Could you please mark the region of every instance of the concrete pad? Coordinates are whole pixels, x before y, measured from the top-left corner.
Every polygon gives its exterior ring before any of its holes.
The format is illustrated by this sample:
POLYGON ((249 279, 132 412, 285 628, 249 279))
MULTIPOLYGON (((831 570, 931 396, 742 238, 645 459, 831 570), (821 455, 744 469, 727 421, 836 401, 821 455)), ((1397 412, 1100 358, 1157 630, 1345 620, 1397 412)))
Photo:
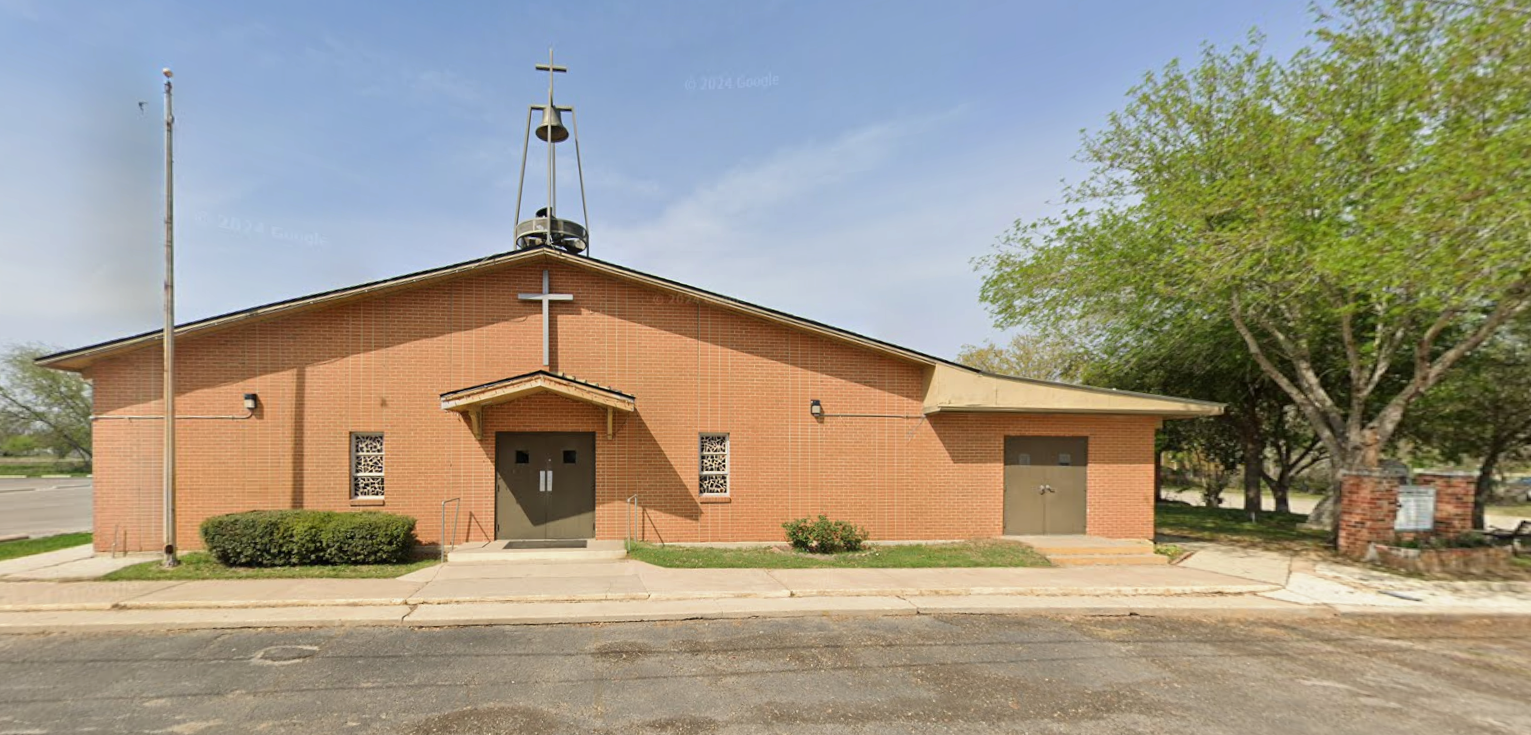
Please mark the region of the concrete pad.
POLYGON ((423 583, 428 582, 436 578, 440 571, 445 565, 443 564, 436 564, 395 578, 396 580, 410 582, 423 583))
POLYGON ((901 583, 887 572, 896 570, 872 569, 777 569, 767 571, 768 575, 789 591, 792 596, 824 597, 829 596, 899 596, 908 593, 908 586, 901 583))
POLYGON ((901 599, 888 597, 858 597, 854 598, 804 598, 677 600, 634 602, 534 603, 489 603, 421 606, 405 618, 404 624, 425 627, 468 625, 495 625, 617 622, 711 618, 792 617, 865 615, 914 615, 916 608, 901 599))
POLYGON ((1109 596, 1057 596, 1049 597, 985 595, 981 596, 938 596, 905 598, 923 614, 985 614, 1104 615, 1258 617, 1325 617, 1334 615, 1332 610, 1322 607, 1312 607, 1251 596, 1222 596, 1210 597, 1182 596, 1154 598, 1109 596))
POLYGON ((609 576, 508 578, 486 579, 438 579, 425 584, 420 590, 408 598, 409 604, 435 604, 459 602, 504 602, 642 600, 648 597, 647 591, 636 575, 614 575, 609 576))
POLYGON ((1058 550, 1066 552, 1072 550, 1139 551, 1146 549, 1152 551, 1153 541, 1144 539, 1111 539, 1102 537, 1083 535, 1011 535, 1000 537, 1005 540, 1020 542, 1039 550, 1058 550))
POLYGON ((547 561, 584 561, 619 560, 626 556, 625 540, 588 540, 582 548, 524 548, 506 549, 506 539, 487 542, 460 545, 449 550, 447 556, 448 562, 473 563, 517 563, 547 561))
POLYGON ((1509 608, 1499 609, 1468 606, 1423 606, 1415 608, 1385 608, 1372 606, 1350 605, 1334 605, 1330 608, 1339 614, 1347 616, 1397 616, 1440 617, 1465 616, 1477 618, 1486 617, 1521 617, 1531 615, 1531 609, 1523 608, 1509 608))
POLYGON ((772 570, 769 574, 788 588, 793 596, 887 595, 891 596, 1001 594, 1101 596, 1242 594, 1275 590, 1280 586, 1197 570, 1166 566, 1160 567, 981 568, 772 570))
POLYGON ((67 611, 35 612, 0 612, 0 634, 28 634, 58 632, 114 632, 238 628, 314 627, 398 625, 410 609, 405 606, 368 606, 364 607, 304 607, 153 610, 67 611))
POLYGON ((1214 544, 1183 544, 1195 552, 1178 564, 1181 568, 1196 569, 1278 585, 1285 585, 1291 570, 1291 557, 1286 554, 1214 544))
POLYGON ((1309 604, 1340 605, 1353 605, 1390 608, 1418 607, 1421 603, 1363 589, 1359 589, 1336 581, 1305 573, 1292 573, 1285 589, 1264 593, 1265 598, 1309 604))
POLYGON ((403 605, 406 599, 422 587, 422 583, 406 582, 395 579, 258 579, 254 580, 209 580, 184 582, 175 587, 154 592, 122 602, 119 607, 132 609, 167 608, 244 608, 310 606, 358 606, 403 605))
POLYGON ((91 544, 83 545, 1 561, 0 562, 0 577, 32 571, 65 563, 94 557, 94 550, 91 544))
POLYGON ((5 579, 36 580, 73 580, 96 579, 117 570, 156 559, 160 555, 149 554, 118 557, 107 555, 92 556, 34 570, 10 575, 5 579))
POLYGON ((781 583, 761 569, 671 569, 644 564, 637 570, 637 575, 648 592, 650 600, 666 600, 736 598, 783 598, 791 596, 790 591, 781 583))
POLYGON ((170 581, 105 582, 75 582, 71 583, 14 581, 16 582, 0 582, 0 611, 31 611, 72 609, 83 610, 106 610, 135 597, 176 587, 185 583, 170 581))

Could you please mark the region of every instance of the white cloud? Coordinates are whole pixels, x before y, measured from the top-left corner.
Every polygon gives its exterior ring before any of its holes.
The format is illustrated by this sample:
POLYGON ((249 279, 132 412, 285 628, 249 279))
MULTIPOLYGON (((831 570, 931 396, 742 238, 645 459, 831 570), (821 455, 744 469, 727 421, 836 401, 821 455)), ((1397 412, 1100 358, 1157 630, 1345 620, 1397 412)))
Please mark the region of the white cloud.
POLYGON ((1027 183, 1025 140, 1002 142, 959 158, 946 156, 938 133, 960 123, 965 113, 959 109, 932 116, 903 118, 850 130, 833 139, 811 145, 781 149, 763 159, 735 167, 677 199, 652 220, 610 225, 593 242, 593 254, 681 281, 939 355, 951 357, 963 343, 980 341, 992 331, 977 298, 980 276, 972 271, 971 258, 984 253, 1015 217, 1039 206, 1052 189, 1027 183))

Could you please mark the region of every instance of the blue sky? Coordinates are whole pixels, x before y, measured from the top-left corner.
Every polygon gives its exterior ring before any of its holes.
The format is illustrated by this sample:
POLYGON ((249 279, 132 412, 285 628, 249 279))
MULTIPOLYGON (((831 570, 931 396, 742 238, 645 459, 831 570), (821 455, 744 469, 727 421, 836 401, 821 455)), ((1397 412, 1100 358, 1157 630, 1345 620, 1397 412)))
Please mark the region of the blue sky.
MULTIPOLYGON (((571 73, 558 77, 558 102, 577 107, 594 256, 943 356, 996 335, 977 297, 980 279, 970 260, 988 251, 1016 218, 1052 213, 1062 183, 1084 173, 1072 160, 1082 129, 1096 128, 1144 72, 1196 55, 1202 42, 1232 44, 1258 26, 1281 53, 1302 45, 1310 20, 1305 0, 1027 0, 1012 2, 776 2, 474 3, 288 2, 232 3, 0 0, 0 343, 37 340, 66 348, 158 327, 160 316, 162 171, 161 66, 176 71, 178 315, 181 321, 509 250, 526 106, 545 96, 546 76, 533 71, 551 44, 571 73)), ((546 199, 535 146, 525 214, 546 199)), ((569 147, 570 165, 559 174, 561 213, 578 199, 569 147)))

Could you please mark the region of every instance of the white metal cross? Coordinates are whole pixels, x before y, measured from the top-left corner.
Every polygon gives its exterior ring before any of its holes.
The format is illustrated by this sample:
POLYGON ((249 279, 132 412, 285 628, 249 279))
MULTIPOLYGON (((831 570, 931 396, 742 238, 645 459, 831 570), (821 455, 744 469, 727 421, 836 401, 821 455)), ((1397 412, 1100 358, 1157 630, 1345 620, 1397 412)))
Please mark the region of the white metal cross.
POLYGON ((550 292, 549 277, 549 272, 544 270, 542 276, 542 293, 525 293, 519 294, 519 300, 540 301, 542 308, 542 362, 544 369, 550 369, 550 323, 549 304, 553 301, 572 301, 573 294, 559 294, 550 292))

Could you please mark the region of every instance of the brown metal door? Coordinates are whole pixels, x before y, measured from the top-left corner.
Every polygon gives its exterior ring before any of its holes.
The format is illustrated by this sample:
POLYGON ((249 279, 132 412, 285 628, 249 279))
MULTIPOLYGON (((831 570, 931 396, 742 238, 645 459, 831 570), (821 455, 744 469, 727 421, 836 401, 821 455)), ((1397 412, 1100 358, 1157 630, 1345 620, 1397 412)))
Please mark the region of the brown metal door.
POLYGON ((548 497, 543 491, 543 466, 547 455, 543 435, 531 433, 502 433, 496 433, 496 474, 495 539, 536 539, 545 538, 548 497))
POLYGON ((589 539, 594 537, 595 525, 595 435, 590 433, 545 434, 548 457, 546 463, 551 483, 547 494, 549 503, 546 518, 546 539, 589 539))
POLYGON ((1081 534, 1086 532, 1088 441, 1082 437, 1005 437, 1005 463, 1004 533, 1008 535, 1081 534))

